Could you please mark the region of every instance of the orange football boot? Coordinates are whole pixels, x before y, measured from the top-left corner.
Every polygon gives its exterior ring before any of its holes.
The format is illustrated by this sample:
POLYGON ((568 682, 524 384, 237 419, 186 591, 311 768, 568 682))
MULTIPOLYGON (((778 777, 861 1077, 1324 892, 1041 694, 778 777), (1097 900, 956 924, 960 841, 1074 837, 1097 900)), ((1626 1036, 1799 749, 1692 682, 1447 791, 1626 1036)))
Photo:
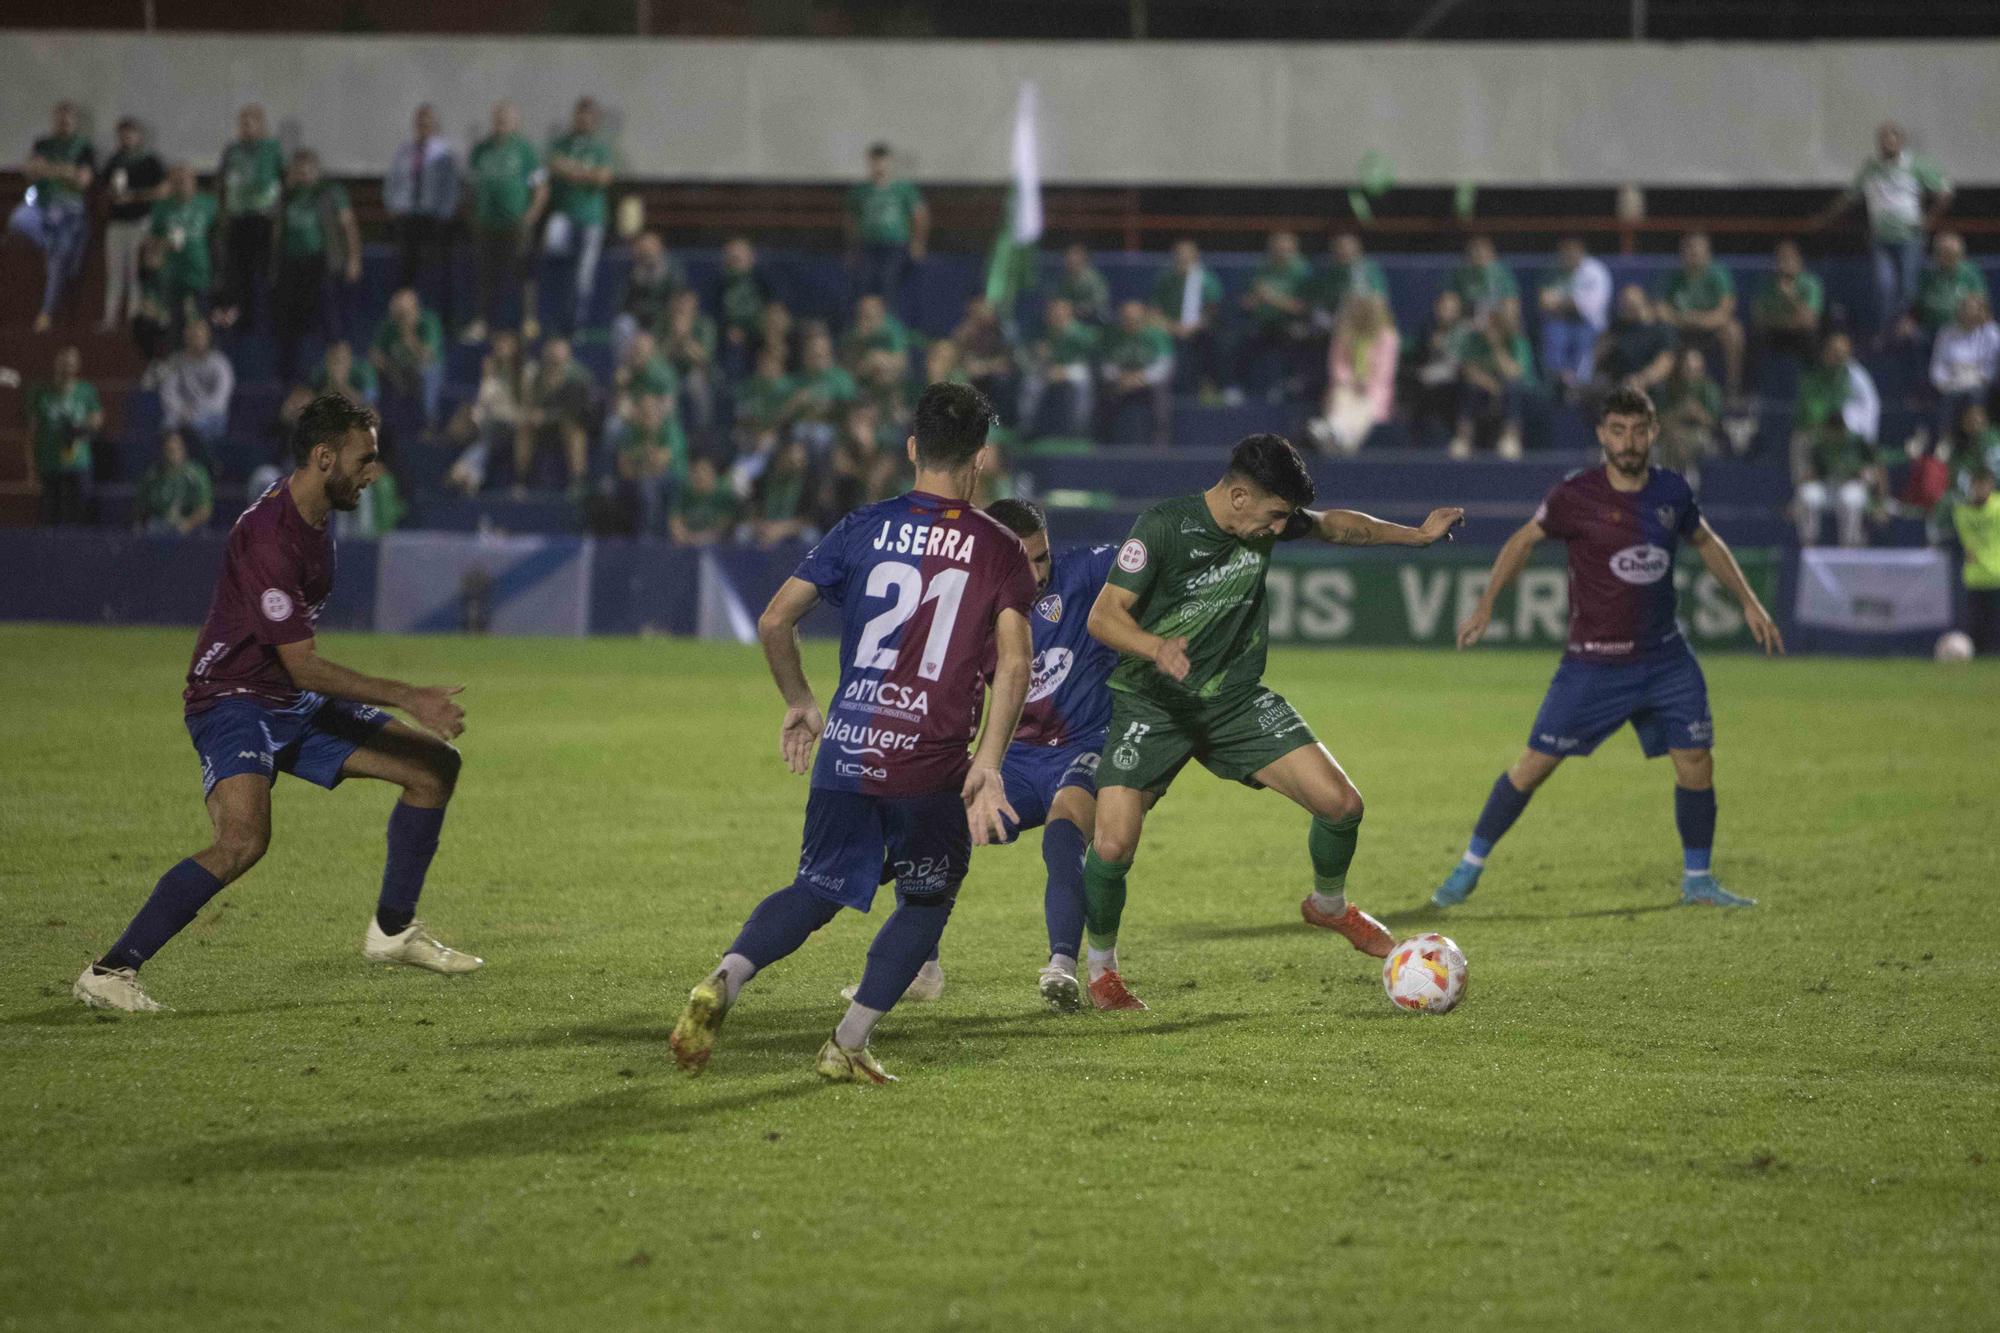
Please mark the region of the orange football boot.
POLYGON ((1302 917, 1307 924, 1336 932, 1344 937, 1359 951, 1377 958, 1386 958, 1393 949, 1395 941, 1385 927, 1377 920, 1351 903, 1338 917, 1319 910, 1309 895, 1301 904, 1302 917))
POLYGON ((1106 1011, 1145 1011, 1149 1006, 1128 991, 1118 971, 1108 970, 1089 982, 1088 989, 1091 1001, 1095 1008, 1106 1011))

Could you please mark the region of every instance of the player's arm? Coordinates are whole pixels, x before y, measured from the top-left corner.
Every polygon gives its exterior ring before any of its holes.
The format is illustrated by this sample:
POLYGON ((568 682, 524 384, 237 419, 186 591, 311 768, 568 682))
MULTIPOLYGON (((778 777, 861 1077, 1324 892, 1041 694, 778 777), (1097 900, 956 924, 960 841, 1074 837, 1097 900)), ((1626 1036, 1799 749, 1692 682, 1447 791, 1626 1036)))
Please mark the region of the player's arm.
POLYGON ((1784 654, 1784 647, 1780 631, 1745 577, 1730 548, 1703 518, 1687 540, 1696 551, 1709 572, 1739 602, 1753 638, 1767 654, 1784 654))
POLYGON ((786 579, 758 620, 759 639, 772 676, 787 706, 781 729, 781 752, 792 772, 802 775, 810 770, 814 744, 826 725, 804 671, 797 626, 820 601, 819 589, 809 581, 794 577, 786 579))
POLYGON ((1019 824, 1019 817, 1006 800, 1001 768, 1008 748, 1019 725, 1032 672, 1032 635, 1027 618, 1013 608, 1001 610, 994 629, 995 663, 987 721, 962 791, 975 846, 1005 841, 1008 822, 1019 824))
POLYGON ((1513 534, 1501 548, 1490 571, 1487 583, 1474 609, 1458 627, 1456 643, 1460 650, 1471 646, 1482 637, 1488 625, 1499 593, 1514 580, 1525 566, 1532 550, 1547 534, 1538 521, 1532 519, 1513 534))
POLYGON ((1118 652, 1151 661, 1164 674, 1177 681, 1184 681, 1191 667, 1186 654, 1187 637, 1164 638, 1145 630, 1138 622, 1133 612, 1139 593, 1107 582, 1101 589, 1089 613, 1087 629, 1091 636, 1118 652))
POLYGON ((1414 527, 1393 523, 1354 510, 1303 511, 1305 519, 1311 524, 1308 533, 1322 541, 1338 545, 1392 545, 1426 547, 1440 540, 1449 540, 1452 529, 1463 524, 1464 509, 1456 507, 1440 507, 1432 511, 1420 526, 1414 527))
POLYGON ((449 742, 464 731, 464 710, 453 697, 462 691, 462 686, 418 686, 391 679, 374 677, 349 669, 319 655, 314 637, 274 645, 295 686, 303 690, 369 705, 396 708, 410 715, 420 726, 449 742))

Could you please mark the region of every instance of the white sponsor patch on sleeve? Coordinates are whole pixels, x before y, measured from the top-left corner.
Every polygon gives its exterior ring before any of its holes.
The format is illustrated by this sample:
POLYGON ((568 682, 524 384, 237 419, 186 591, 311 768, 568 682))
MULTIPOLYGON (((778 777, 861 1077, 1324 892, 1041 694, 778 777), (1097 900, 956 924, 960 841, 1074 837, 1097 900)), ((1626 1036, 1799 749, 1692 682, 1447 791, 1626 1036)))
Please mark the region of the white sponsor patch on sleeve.
POLYGON ((274 622, 282 622, 290 618, 294 611, 294 604, 292 598, 282 590, 275 588, 268 588, 260 595, 260 609, 267 620, 274 622))
POLYGON ((1129 538, 1120 549, 1117 558, 1117 566, 1126 573, 1135 573, 1145 568, 1148 560, 1148 550, 1144 543, 1137 538, 1129 538))

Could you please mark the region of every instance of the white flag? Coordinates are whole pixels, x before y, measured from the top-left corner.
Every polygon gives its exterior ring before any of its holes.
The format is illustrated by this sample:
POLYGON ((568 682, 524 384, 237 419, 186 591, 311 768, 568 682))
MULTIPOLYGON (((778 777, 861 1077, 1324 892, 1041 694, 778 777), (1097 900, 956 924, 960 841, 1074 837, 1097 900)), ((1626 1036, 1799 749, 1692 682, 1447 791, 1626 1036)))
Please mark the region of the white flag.
POLYGON ((1032 82, 1022 82, 1019 91, 1012 140, 1013 214, 1012 223, 1013 241, 1018 245, 1029 245, 1039 240, 1043 231, 1043 215, 1040 183, 1041 177, 1037 131, 1037 86, 1032 82))

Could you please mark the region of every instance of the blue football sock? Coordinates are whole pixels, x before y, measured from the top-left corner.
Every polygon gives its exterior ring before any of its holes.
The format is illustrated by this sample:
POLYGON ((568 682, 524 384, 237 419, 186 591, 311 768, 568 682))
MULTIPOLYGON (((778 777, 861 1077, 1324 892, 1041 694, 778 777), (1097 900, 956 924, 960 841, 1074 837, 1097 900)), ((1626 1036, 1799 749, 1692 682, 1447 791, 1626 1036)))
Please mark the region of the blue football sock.
POLYGON ((126 967, 137 969, 196 917, 201 908, 224 887, 220 880, 190 857, 177 864, 162 876, 143 907, 109 951, 98 962, 97 966, 108 969, 126 967))
POLYGON ((1475 864, 1482 864, 1494 846, 1512 826, 1529 803, 1532 793, 1518 790, 1504 772, 1496 780, 1479 817, 1465 857, 1475 864))
POLYGON ((760 970, 796 951, 812 933, 833 919, 840 909, 839 905, 796 883, 766 897, 753 911, 728 951, 745 957, 760 970))
POLYGON ((905 899, 879 930, 868 952, 866 967, 853 1001, 856 1005, 884 1013, 894 1007, 928 958, 934 957, 957 895, 955 888, 945 893, 918 899, 905 899))
POLYGON ((445 808, 422 808, 399 802, 392 811, 387 830, 387 854, 376 916, 379 929, 390 935, 402 933, 412 921, 429 865, 435 855, 445 814, 445 808))
POLYGON ((1683 846, 1685 874, 1709 874, 1717 816, 1717 800, 1713 788, 1697 790, 1677 786, 1675 790, 1675 807, 1676 823, 1683 846))
POLYGON ((1045 914, 1051 956, 1060 955, 1072 958, 1080 956, 1085 910, 1083 868, 1087 842, 1080 828, 1070 820, 1050 821, 1043 833, 1042 852, 1047 872, 1045 895, 1045 914))
MULTIPOLYGON (((941 951, 939 946, 934 945, 927 960, 930 963, 937 963, 940 959, 941 951)), ((904 894, 899 886, 894 892, 898 910, 902 907, 905 901, 904 894)))

